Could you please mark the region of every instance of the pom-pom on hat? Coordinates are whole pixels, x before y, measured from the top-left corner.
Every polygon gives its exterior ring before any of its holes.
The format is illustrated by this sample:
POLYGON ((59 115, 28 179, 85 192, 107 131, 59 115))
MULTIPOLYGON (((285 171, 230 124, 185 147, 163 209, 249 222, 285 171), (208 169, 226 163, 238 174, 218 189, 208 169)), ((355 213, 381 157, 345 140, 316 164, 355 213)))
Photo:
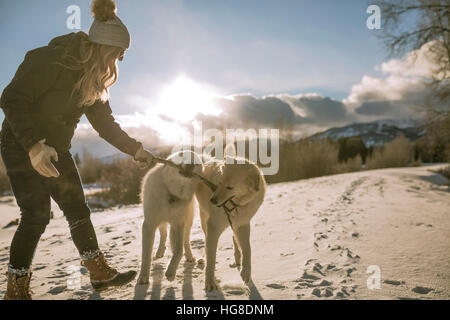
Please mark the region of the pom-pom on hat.
POLYGON ((94 19, 89 31, 89 40, 96 43, 100 44, 120 47, 124 49, 128 49, 130 45, 130 35, 126 27, 120 19, 116 15, 117 10, 115 0, 93 0, 91 8, 94 19))

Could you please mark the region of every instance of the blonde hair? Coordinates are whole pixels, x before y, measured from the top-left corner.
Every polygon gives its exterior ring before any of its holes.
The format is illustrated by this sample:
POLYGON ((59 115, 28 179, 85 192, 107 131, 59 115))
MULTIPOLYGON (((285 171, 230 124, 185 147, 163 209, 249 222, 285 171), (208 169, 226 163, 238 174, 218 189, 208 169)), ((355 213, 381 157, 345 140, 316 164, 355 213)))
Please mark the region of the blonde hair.
POLYGON ((89 41, 86 34, 82 34, 82 39, 80 49, 80 58, 65 54, 62 59, 63 63, 58 63, 71 70, 79 70, 83 71, 80 79, 76 82, 71 94, 71 98, 76 98, 79 107, 92 105, 98 100, 105 102, 109 99, 109 92, 108 88, 112 86, 117 80, 118 76, 118 71, 117 60, 123 49, 119 47, 105 45, 94 43, 89 41))

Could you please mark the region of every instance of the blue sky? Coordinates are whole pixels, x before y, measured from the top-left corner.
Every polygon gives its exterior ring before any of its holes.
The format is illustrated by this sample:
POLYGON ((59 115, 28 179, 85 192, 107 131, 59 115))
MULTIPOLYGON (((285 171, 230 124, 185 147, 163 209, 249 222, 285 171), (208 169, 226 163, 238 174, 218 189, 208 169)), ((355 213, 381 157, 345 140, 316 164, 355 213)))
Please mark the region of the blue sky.
MULTIPOLYGON (((118 1, 118 14, 127 25, 132 36, 132 46, 127 54, 127 58, 121 65, 121 77, 115 89, 119 90, 125 87, 129 80, 145 74, 163 82, 182 73, 200 82, 204 82, 217 86, 226 94, 250 92, 256 95, 275 93, 299 93, 312 91, 339 99, 345 98, 353 83, 358 82, 363 74, 373 73, 373 67, 385 58, 380 43, 374 36, 377 31, 368 30, 365 26, 367 2, 360 0, 330 1, 287 1, 250 0, 242 1, 195 0, 183 1, 162 0, 158 1, 118 1), (231 81, 225 70, 236 70, 255 81, 231 81), (271 79, 263 80, 269 74, 271 79)), ((82 9, 82 30, 87 31, 92 20, 89 10, 89 1, 60 0, 46 1, 0 1, 0 38, 3 44, 2 49, 0 88, 4 88, 11 78, 26 51, 46 44, 52 37, 69 32, 65 25, 68 15, 65 11, 70 4, 78 4, 82 9)))
MULTIPOLYGON (((329 106, 319 106, 328 113, 347 117, 333 123, 328 120, 313 128, 319 129, 356 120, 344 111, 335 112, 335 107, 344 109, 343 104, 352 94, 352 87, 369 79, 383 77, 383 73, 374 68, 387 60, 387 55, 381 42, 376 36, 381 30, 369 30, 366 26, 368 0, 283 0, 279 1, 269 0, 222 1, 214 0, 118 0, 118 15, 128 27, 132 38, 131 46, 120 66, 119 80, 111 90, 111 104, 116 115, 150 114, 154 109, 154 115, 164 116, 164 107, 155 103, 162 92, 181 78, 188 79, 186 88, 196 86, 221 97, 239 94, 249 94, 262 101, 264 96, 284 94, 294 96, 310 94, 321 97, 324 103, 332 102, 329 106)), ((45 45, 54 37, 71 32, 66 26, 67 7, 74 4, 81 7, 81 30, 87 32, 91 24, 90 1, 69 0, 15 1, 0 0, 0 39, 2 43, 0 66, 0 91, 7 85, 27 50, 45 45)), ((187 90, 169 91, 175 95, 184 94, 187 90)), ((313 123, 302 118, 301 125, 313 123)), ((304 106, 307 102, 304 97, 299 105, 304 106)), ((195 106, 195 98, 188 105, 195 106)), ((317 110, 310 109, 310 114, 315 114, 317 110)), ((182 98, 175 103, 184 103, 182 98)), ((353 97, 351 101, 360 101, 353 97)))

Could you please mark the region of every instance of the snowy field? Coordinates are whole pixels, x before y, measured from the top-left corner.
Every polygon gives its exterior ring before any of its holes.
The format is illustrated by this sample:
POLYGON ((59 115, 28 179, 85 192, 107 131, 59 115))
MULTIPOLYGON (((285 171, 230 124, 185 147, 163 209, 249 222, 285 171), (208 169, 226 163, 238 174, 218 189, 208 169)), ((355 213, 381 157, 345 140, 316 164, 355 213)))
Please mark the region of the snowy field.
MULTIPOLYGON (((81 268, 81 286, 73 285, 68 274, 72 267, 78 267, 80 262, 70 236, 67 224, 59 209, 53 204, 54 216, 42 238, 35 256, 31 286, 35 299, 310 299, 450 299, 450 190, 447 179, 430 171, 438 165, 419 167, 366 171, 270 185, 263 205, 252 221, 252 282, 248 287, 242 283, 238 271, 229 266, 233 261, 231 230, 227 230, 221 237, 218 250, 216 275, 221 281, 221 291, 204 292, 204 237, 197 212, 192 232, 191 240, 194 254, 200 263, 181 263, 175 281, 171 282, 164 278, 165 269, 170 259, 170 250, 166 250, 166 257, 153 262, 150 285, 137 287, 135 281, 124 287, 97 293, 91 288, 86 270, 81 268), (380 280, 379 288, 368 289, 367 282, 370 276, 375 276, 375 285, 380 280), (370 265, 380 270, 379 278, 367 271, 370 265)), ((100 244, 112 266, 122 269, 139 269, 141 250, 141 235, 142 211, 139 206, 125 206, 91 214, 100 244)), ((7 269, 10 242, 17 226, 7 224, 20 216, 13 197, 0 198, 0 274, 4 275, 7 269)), ((6 277, 0 276, 0 295, 6 290, 6 277)))

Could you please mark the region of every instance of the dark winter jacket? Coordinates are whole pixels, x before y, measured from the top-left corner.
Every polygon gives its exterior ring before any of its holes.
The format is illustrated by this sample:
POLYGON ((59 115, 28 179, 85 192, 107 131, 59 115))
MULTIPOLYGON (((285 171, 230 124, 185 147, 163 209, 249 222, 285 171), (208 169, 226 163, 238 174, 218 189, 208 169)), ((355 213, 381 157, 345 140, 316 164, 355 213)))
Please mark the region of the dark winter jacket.
POLYGON ((35 49, 28 52, 11 82, 4 90, 0 99, 0 106, 5 114, 1 135, 2 141, 11 141, 18 142, 27 151, 37 142, 45 138, 47 145, 52 146, 60 153, 70 150, 72 136, 83 113, 102 138, 123 152, 133 156, 141 144, 129 137, 114 120, 109 102, 104 103, 97 101, 94 105, 81 107, 77 106, 75 99, 70 97, 75 84, 81 75, 81 71, 73 71, 54 62, 63 62, 64 52, 75 57, 79 57, 80 43, 83 35, 79 33, 72 33, 52 39, 48 46, 35 49))

